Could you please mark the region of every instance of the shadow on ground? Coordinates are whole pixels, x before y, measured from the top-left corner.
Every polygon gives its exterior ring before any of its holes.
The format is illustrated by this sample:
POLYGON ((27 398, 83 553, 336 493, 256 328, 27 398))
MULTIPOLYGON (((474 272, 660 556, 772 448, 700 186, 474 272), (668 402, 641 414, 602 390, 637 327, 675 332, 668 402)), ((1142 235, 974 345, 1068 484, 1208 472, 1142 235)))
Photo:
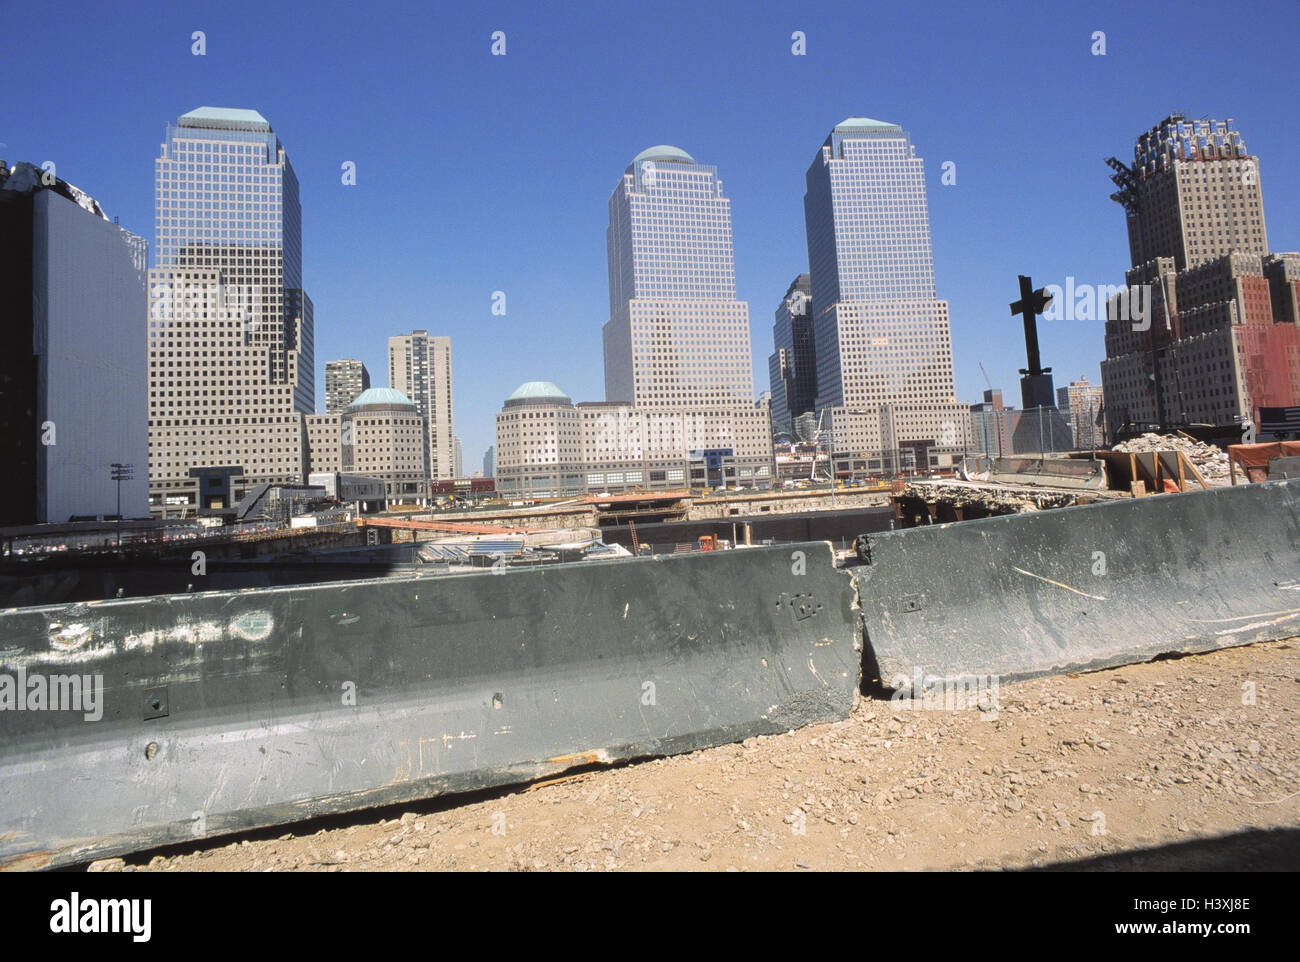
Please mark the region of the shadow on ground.
POLYGON ((1226 872, 1294 871, 1300 868, 1300 828, 1253 829, 1214 838, 1195 840, 1072 861, 1054 863, 1032 871, 1066 872, 1165 871, 1226 872))

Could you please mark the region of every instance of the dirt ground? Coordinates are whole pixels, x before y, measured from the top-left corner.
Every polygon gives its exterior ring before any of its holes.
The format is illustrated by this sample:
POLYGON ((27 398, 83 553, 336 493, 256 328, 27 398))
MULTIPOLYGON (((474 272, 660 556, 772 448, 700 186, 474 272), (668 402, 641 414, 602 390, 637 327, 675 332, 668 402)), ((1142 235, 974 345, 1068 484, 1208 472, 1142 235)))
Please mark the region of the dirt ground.
POLYGON ((1300 869, 1300 639, 1076 675, 1001 685, 997 710, 914 710, 911 702, 865 697, 848 720, 686 755, 596 770, 529 787, 433 801, 399 810, 373 811, 183 849, 93 864, 93 871, 741 870, 952 870, 1035 867, 1300 869))

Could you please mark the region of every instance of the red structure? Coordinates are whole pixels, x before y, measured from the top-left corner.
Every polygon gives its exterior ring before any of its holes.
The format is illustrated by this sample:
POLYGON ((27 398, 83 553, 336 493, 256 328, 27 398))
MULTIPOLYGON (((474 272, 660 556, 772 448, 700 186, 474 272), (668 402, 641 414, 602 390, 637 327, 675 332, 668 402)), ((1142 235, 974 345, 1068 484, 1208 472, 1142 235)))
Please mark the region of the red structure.
POLYGON ((494 478, 475 478, 436 480, 432 481, 430 486, 431 496, 436 497, 445 497, 450 495, 479 497, 493 495, 496 491, 494 478))

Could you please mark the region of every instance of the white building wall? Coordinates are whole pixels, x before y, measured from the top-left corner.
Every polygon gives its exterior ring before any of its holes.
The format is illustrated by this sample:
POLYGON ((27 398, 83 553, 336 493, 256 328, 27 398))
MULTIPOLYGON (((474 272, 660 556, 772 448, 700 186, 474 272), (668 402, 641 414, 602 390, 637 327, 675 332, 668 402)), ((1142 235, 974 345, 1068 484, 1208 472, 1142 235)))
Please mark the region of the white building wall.
POLYGON ((112 462, 134 464, 135 480, 121 483, 122 515, 137 518, 149 516, 148 490, 147 245, 144 239, 84 210, 48 189, 34 195, 33 248, 35 351, 39 356, 37 421, 53 423, 52 443, 38 448, 38 516, 44 521, 61 523, 73 515, 110 515, 117 511, 117 486, 110 478, 112 462))

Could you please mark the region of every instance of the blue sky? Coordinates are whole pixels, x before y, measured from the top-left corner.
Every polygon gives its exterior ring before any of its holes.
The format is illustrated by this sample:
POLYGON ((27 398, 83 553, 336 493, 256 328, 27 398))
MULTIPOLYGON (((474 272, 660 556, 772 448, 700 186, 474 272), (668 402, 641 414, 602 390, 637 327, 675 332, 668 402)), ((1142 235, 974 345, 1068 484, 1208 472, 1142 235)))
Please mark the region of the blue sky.
MULTIPOLYGON (((168 121, 199 105, 255 108, 268 118, 286 146, 302 186, 305 284, 315 303, 318 409, 324 409, 323 364, 334 357, 360 357, 384 385, 387 336, 417 328, 452 337, 457 431, 464 440, 466 471, 478 469, 502 399, 525 380, 553 380, 578 401, 604 397, 600 329, 608 315, 605 240, 608 197, 631 158, 645 146, 670 142, 717 168, 732 202, 738 294, 750 307, 756 391, 766 387, 773 311, 793 276, 807 267, 802 202, 805 172, 833 124, 855 113, 898 123, 908 130, 926 167, 938 295, 950 301, 958 398, 974 402, 985 387, 978 363, 1016 404, 1024 349, 1021 328, 1008 310, 1020 271, 1043 283, 1121 283, 1128 256, 1122 210, 1111 201, 1106 156, 1131 160, 1134 137, 1171 112, 1234 119, 1260 164, 1271 248, 1300 250, 1300 142, 1294 105, 1300 8, 1291 0, 1250 4, 1010 2, 985 11, 972 4, 710 3, 291 4, 131 2, 87 14, 84 4, 42 4, 39 16, 6 19, 0 51, 10 89, 0 116, 0 158, 56 163, 59 175, 91 193, 121 224, 153 241, 152 167, 168 121), (506 32, 506 57, 489 53, 495 30, 506 32), (194 30, 206 32, 206 56, 190 53, 194 30), (357 164, 357 186, 341 184, 343 162, 357 164), (495 290, 507 294, 505 317, 490 313, 495 290), (945 160, 956 163, 956 185, 939 182, 945 160), (795 30, 806 34, 806 57, 790 52, 795 30), (1090 53, 1096 30, 1106 32, 1106 55, 1090 53)), ((1101 321, 1060 321, 1042 324, 1043 356, 1061 384, 1082 375, 1097 383, 1104 346, 1101 321)))

